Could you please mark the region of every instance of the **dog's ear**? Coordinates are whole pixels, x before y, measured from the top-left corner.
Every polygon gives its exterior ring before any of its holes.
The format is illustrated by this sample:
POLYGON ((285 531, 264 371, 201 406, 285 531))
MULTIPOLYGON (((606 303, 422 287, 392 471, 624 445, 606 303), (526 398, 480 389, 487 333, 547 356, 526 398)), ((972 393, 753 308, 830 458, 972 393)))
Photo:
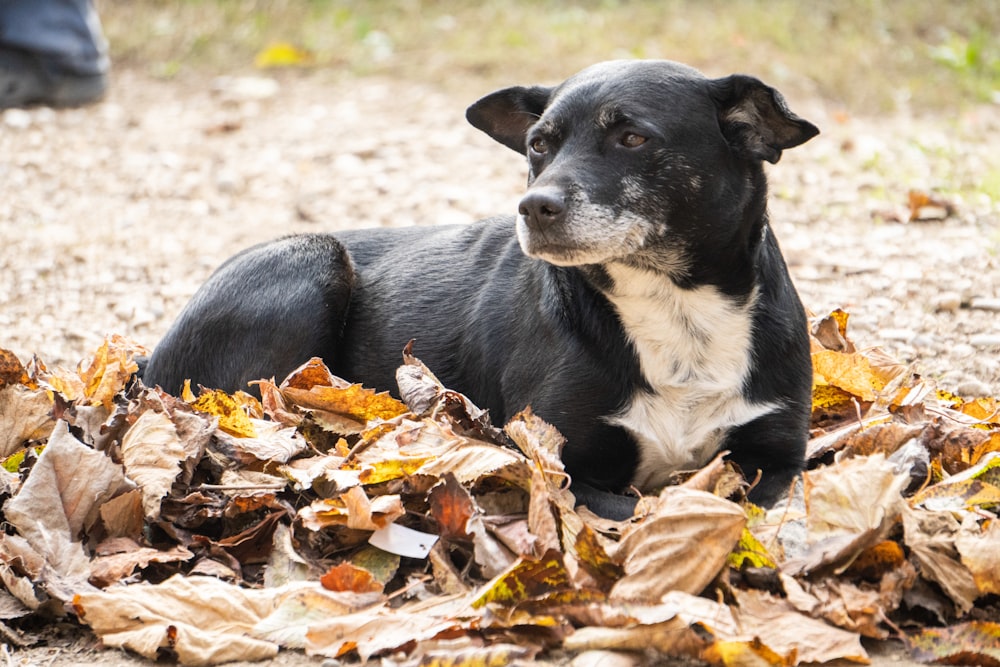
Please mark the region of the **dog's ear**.
POLYGON ((466 118, 473 126, 487 134, 500 143, 522 154, 526 154, 526 135, 529 128, 538 120, 549 101, 553 88, 539 86, 529 87, 518 86, 500 90, 485 96, 467 109, 466 118))
POLYGON ((754 77, 738 74, 710 81, 711 94, 719 111, 718 118, 723 135, 732 148, 745 156, 774 163, 780 159, 782 150, 800 145, 818 134, 819 130, 816 126, 792 113, 788 108, 781 94, 754 77))

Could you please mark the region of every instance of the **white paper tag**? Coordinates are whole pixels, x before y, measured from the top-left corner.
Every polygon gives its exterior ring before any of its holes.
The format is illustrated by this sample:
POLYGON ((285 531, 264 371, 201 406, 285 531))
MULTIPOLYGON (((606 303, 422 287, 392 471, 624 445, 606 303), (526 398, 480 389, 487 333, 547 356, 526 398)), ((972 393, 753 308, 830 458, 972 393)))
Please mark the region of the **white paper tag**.
POLYGON ((435 535, 421 532, 392 523, 385 527, 374 532, 369 539, 369 544, 385 551, 401 556, 413 558, 426 558, 429 552, 439 538, 435 535))

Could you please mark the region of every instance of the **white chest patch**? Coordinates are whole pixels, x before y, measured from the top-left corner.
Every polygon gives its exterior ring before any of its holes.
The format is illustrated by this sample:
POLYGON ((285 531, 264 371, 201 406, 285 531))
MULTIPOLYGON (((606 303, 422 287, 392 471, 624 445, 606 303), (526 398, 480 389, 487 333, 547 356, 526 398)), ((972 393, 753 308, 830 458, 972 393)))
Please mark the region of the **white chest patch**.
POLYGON ((742 388, 751 367, 752 310, 756 300, 756 292, 743 305, 707 286, 689 290, 680 289, 665 277, 612 262, 605 266, 615 286, 608 298, 616 308, 625 329, 638 354, 641 370, 652 390, 637 393, 624 411, 608 420, 630 432, 639 444, 640 460, 633 483, 642 492, 663 485, 674 471, 699 467, 709 460, 730 428, 753 420, 775 409, 775 404, 752 404, 743 397, 742 388))

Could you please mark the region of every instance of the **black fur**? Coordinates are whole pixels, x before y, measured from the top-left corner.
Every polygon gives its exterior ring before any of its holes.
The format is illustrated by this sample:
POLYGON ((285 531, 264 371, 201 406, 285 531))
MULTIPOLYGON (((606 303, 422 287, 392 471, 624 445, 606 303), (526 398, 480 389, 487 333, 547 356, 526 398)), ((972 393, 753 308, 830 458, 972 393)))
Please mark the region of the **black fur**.
POLYGON ((749 475, 764 471, 752 499, 773 502, 803 466, 811 374, 805 317, 766 218, 766 185, 761 160, 777 161, 782 151, 814 137, 817 128, 790 113, 778 92, 742 74, 713 81, 676 63, 639 61, 598 64, 557 87, 506 88, 482 99, 467 110, 469 122, 509 148, 529 154, 529 189, 518 216, 495 218, 464 226, 365 230, 289 237, 250 248, 225 263, 200 289, 150 359, 143 381, 177 392, 187 377, 197 384, 234 390, 257 378, 284 375, 312 356, 321 356, 338 375, 382 389, 392 389, 400 351, 413 338, 415 352, 446 385, 470 396, 500 424, 528 405, 567 436, 563 457, 578 499, 607 516, 627 517, 635 499, 623 496, 642 462, 634 435, 608 421, 623 412, 638 393, 653 391, 610 297, 617 287, 608 269, 614 263, 645 270, 685 291, 709 285, 738 305, 754 296, 750 369, 740 390, 747 400, 780 406, 766 415, 730 429, 722 444, 749 475))

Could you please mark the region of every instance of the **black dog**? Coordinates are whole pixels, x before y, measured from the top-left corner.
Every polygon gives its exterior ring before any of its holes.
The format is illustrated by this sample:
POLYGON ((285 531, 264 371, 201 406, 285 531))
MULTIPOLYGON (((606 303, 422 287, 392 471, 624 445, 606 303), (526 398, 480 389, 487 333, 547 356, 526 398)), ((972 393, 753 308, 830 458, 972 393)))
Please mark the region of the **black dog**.
POLYGON ((336 374, 378 388, 391 388, 401 348, 415 338, 417 354, 446 385, 468 395, 500 424, 527 405, 567 436, 563 457, 579 501, 608 516, 629 516, 636 500, 617 494, 633 486, 644 492, 662 485, 673 471, 698 467, 724 448, 749 476, 763 473, 750 498, 766 504, 778 498, 802 467, 810 403, 811 371, 806 318, 767 220, 764 160, 777 163, 783 149, 800 145, 819 131, 789 111, 779 93, 748 75, 709 79, 689 67, 665 61, 627 61, 596 64, 556 87, 513 87, 490 94, 467 109, 468 121, 501 143, 529 157, 529 187, 516 216, 492 218, 468 226, 370 230, 289 237, 250 248, 224 263, 198 292, 152 355, 143 380, 176 392, 185 380, 233 391, 256 379, 286 374, 312 356, 321 356, 336 374))

